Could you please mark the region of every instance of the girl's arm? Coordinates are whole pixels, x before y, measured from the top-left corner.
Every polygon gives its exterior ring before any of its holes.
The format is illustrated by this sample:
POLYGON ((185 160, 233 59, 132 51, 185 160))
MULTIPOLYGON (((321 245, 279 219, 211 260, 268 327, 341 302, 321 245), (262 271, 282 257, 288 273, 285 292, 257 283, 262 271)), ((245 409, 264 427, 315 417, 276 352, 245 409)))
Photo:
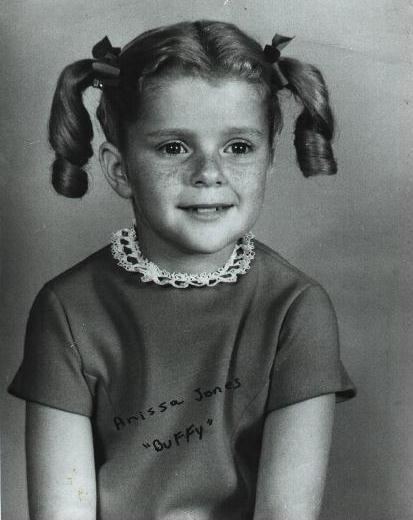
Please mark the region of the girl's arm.
POLYGON ((273 411, 267 416, 264 427, 263 442, 258 477, 255 513, 254 520, 316 520, 320 512, 332 433, 335 402, 335 394, 327 394, 273 411))
POLYGON ((88 417, 63 411, 53 408, 34 403, 28 402, 26 406, 26 447, 28 488, 30 520, 96 520, 96 488, 94 462, 92 432, 90 421, 88 417))

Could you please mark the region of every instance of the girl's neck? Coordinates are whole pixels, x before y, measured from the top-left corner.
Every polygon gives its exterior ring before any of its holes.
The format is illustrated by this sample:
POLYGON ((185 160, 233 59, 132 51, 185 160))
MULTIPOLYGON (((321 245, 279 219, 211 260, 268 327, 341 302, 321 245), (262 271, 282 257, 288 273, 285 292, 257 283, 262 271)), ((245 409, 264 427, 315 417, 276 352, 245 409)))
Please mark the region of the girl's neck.
POLYGON ((144 226, 135 225, 137 232, 137 237, 142 254, 145 258, 154 263, 161 269, 173 273, 179 273, 198 274, 206 272, 214 272, 223 267, 230 257, 236 244, 235 242, 214 253, 203 253, 181 250, 171 243, 157 236, 154 241, 153 232, 144 226))

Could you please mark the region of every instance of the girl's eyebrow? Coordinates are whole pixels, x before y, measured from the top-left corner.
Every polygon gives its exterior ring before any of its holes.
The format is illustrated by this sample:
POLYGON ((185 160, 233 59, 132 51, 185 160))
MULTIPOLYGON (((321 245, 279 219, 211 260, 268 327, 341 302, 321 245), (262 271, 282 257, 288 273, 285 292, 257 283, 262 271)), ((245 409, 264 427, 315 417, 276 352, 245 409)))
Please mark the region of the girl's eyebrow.
POLYGON ((187 129, 179 128, 165 128, 167 129, 162 129, 150 132, 145 133, 146 138, 147 137, 156 137, 154 138, 166 137, 176 135, 191 136, 195 135, 193 134, 195 133, 187 129))
MULTIPOLYGON (((173 136, 186 136, 191 137, 196 136, 196 132, 183 128, 167 128, 145 133, 145 137, 150 137, 159 138, 173 136)), ((253 137, 257 137, 261 138, 264 137, 264 133, 260 130, 256 128, 252 127, 229 127, 222 132, 225 136, 234 134, 241 135, 247 135, 253 137)))
POLYGON ((260 130, 256 128, 252 127, 229 127, 225 132, 225 134, 240 134, 252 136, 257 137, 264 137, 264 133, 260 130))

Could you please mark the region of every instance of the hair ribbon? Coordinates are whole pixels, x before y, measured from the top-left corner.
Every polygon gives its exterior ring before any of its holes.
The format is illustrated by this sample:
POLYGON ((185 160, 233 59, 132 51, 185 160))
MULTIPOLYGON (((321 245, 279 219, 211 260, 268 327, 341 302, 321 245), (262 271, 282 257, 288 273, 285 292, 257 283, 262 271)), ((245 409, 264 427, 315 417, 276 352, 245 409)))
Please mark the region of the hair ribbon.
MULTIPOLYGON (((120 81, 120 71, 119 56, 121 51, 121 47, 113 47, 108 37, 106 36, 101 40, 95 44, 92 50, 92 54, 96 61, 92 62, 92 68, 97 75, 93 81, 92 86, 101 89, 106 86, 115 87, 119 85, 120 81)), ((281 88, 286 87, 289 83, 279 66, 278 61, 281 55, 281 50, 295 37, 287 37, 279 34, 275 34, 270 45, 265 45, 264 50, 264 54, 266 61, 273 64, 273 68, 281 88)))
POLYGON ((101 89, 106 86, 115 87, 119 85, 120 81, 120 69, 119 56, 121 51, 121 47, 113 47, 108 37, 106 36, 101 40, 95 44, 92 50, 92 54, 96 61, 92 62, 92 68, 96 75, 95 79, 93 81, 92 86, 101 89))
POLYGON ((294 39, 294 37, 289 37, 283 36, 279 34, 275 34, 272 40, 271 45, 265 45, 264 50, 264 55, 267 62, 273 64, 273 69, 275 73, 281 88, 285 88, 289 83, 287 79, 281 70, 278 61, 281 55, 281 50, 290 43, 290 41, 294 39))

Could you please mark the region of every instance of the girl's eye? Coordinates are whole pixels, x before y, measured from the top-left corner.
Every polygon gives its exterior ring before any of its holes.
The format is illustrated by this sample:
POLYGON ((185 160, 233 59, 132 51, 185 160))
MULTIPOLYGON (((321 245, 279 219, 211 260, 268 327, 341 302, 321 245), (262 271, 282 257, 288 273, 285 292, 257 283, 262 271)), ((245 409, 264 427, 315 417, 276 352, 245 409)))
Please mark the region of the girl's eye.
POLYGON ((167 144, 163 145, 158 149, 163 153, 169 155, 176 155, 180 154, 187 153, 187 150, 182 143, 178 142, 171 142, 169 143, 165 143, 167 144))
POLYGON ((241 141, 237 142, 232 143, 226 147, 224 151, 227 153, 230 153, 238 155, 245 154, 249 153, 252 149, 252 146, 245 142, 241 141))

